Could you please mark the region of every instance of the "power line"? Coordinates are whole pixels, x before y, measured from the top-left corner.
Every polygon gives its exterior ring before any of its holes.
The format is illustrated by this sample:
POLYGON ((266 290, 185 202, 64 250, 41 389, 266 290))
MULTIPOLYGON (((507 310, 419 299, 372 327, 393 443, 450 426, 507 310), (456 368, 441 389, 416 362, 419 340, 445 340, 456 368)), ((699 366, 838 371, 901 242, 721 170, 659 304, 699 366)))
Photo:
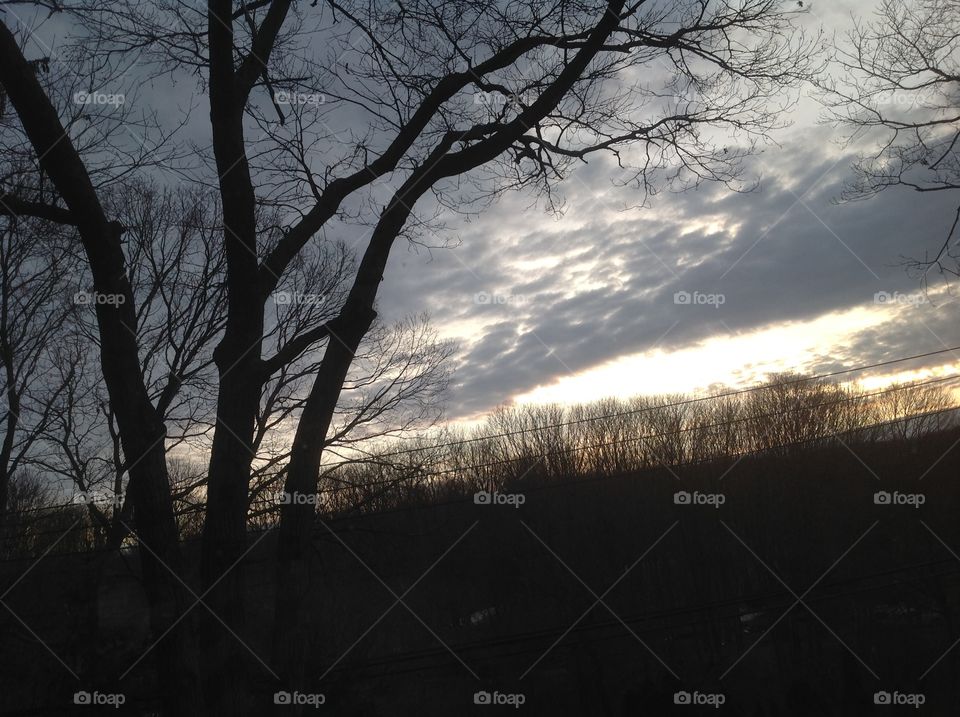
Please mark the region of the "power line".
MULTIPOLYGON (((444 443, 440 446, 451 446, 472 443, 517 435, 530 432, 565 427, 579 423, 603 420, 669 408, 745 394, 757 391, 768 390, 772 387, 769 383, 743 388, 711 395, 698 397, 595 416, 510 431, 444 443)), ((777 383, 775 387, 786 386, 801 383, 809 383, 846 374, 853 373, 960 350, 960 346, 956 346, 906 357, 884 361, 807 377, 787 380, 777 383)), ((408 448, 386 453, 376 454, 377 459, 427 450, 420 448, 408 448)))
MULTIPOLYGON (((597 449, 610 446, 672 436, 778 416, 832 406, 942 382, 960 379, 960 375, 950 375, 896 387, 879 390, 872 393, 847 396, 841 399, 792 408, 787 410, 747 416, 727 421, 688 427, 677 430, 629 437, 583 446, 564 448, 539 454, 538 461, 546 457, 597 449)), ((472 470, 513 464, 530 459, 530 455, 478 464, 473 464, 437 471, 420 473, 381 483, 351 485, 319 489, 318 494, 338 493, 386 484, 391 487, 416 478, 424 480, 472 470)), ((729 457, 743 456, 816 441, 828 440, 841 435, 871 430, 958 410, 959 406, 939 411, 909 416, 882 423, 857 427, 833 434, 812 437, 789 443, 778 444, 730 455, 729 457)), ((680 467, 718 460, 724 456, 713 456, 698 461, 669 464, 675 467, 680 467)), ((206 507, 202 504, 174 513, 178 516, 202 512, 206 507)), ((30 511, 51 510, 83 504, 69 503, 60 505, 37 508, 30 511)), ((258 504, 276 505, 275 501, 251 501, 251 505, 258 504)), ((56 530, 33 533, 37 535, 60 533, 56 530)))
MULTIPOLYGON (((953 374, 860 394, 850 394, 838 399, 760 414, 754 414, 716 423, 696 425, 674 430, 623 438, 582 446, 574 446, 539 454, 540 460, 549 456, 593 450, 610 446, 684 434, 801 412, 872 398, 900 391, 911 390, 929 385, 960 380, 960 374, 953 374)), ((472 464, 431 472, 418 473, 415 478, 428 479, 460 472, 511 464, 530 459, 529 455, 477 464, 472 464)), ((540 426, 504 434, 498 434, 470 440, 491 440, 495 438, 520 433, 544 430, 585 421, 599 420, 599 416, 550 426, 540 426)), ((379 485, 369 484, 338 486, 318 489, 318 494, 334 494, 379 485)), ((84 505, 81 501, 26 509, 13 515, 53 510, 84 505)), ((894 421, 855 428, 850 431, 866 430, 903 421, 918 419, 922 416, 909 416, 894 421)), ((641 410, 646 411, 697 401, 710 400, 723 396, 712 396, 671 404, 664 404, 641 410)), ((205 510, 203 503, 175 512, 175 516, 187 515, 205 510)), ((432 448, 437 450, 463 444, 465 440, 434 445, 432 448)), ((275 505, 275 501, 267 499, 250 501, 250 505, 275 505)), ((641 411, 632 410, 613 415, 631 415, 641 411)), ((388 483, 398 483, 412 478, 404 477, 388 483)), ((823 440, 830 436, 813 437, 813 440, 823 440)), ((411 454, 419 449, 405 451, 411 454)), ((954 410, 959 407, 944 410, 954 410)), ((380 454, 389 456, 394 454, 380 454)))
MULTIPOLYGON (((687 427, 673 431, 635 436, 588 445, 560 449, 539 454, 538 461, 549 456, 602 448, 608 446, 676 435, 746 422, 825 407, 876 396, 938 382, 960 379, 960 375, 953 375, 946 377, 940 377, 916 384, 880 391, 870 394, 861 394, 830 402, 825 402, 788 410, 748 416, 727 421, 687 427)), ((425 474, 422 478, 431 478, 452 473, 466 472, 472 469, 483 468, 515 463, 530 458, 530 455, 517 458, 502 459, 482 464, 473 464, 425 474)), ((867 430, 885 424, 874 424, 851 429, 850 432, 867 430)), ((929 413, 896 420, 913 420, 929 413)), ((830 436, 812 437, 810 440, 823 440, 830 436)), ((781 446, 770 446, 759 450, 771 450, 781 446)), ((344 488, 333 488, 327 490, 334 492, 344 488)), ((956 406, 943 411, 959 410, 956 406)), ((458 445, 454 443, 437 446, 458 445)), ((530 430, 544 430, 542 428, 530 430)))
MULTIPOLYGON (((566 427, 579 424, 638 414, 752 393, 778 387, 820 381, 824 379, 896 364, 951 352, 960 351, 960 346, 956 346, 900 358, 863 365, 812 376, 781 381, 773 386, 768 383, 706 396, 691 398, 596 416, 592 416, 555 423, 523 428, 496 434, 491 434, 437 444, 426 448, 409 448, 373 455, 378 459, 486 441, 534 432, 566 427)), ((907 390, 936 382, 960 377, 960 373, 895 387, 890 391, 907 390)), ((57 505, 25 509, 16 513, 20 514, 69 507, 73 505, 83 505, 83 503, 66 503, 57 505)), ((852 396, 850 400, 882 394, 881 392, 868 395, 852 396)), ((319 493, 337 492, 337 488, 320 489, 319 493)), ((354 486, 348 486, 342 490, 350 490, 354 486)), ((806 410, 810 407, 802 407, 796 410, 806 410)))
MULTIPOLYGON (((678 470, 720 461, 726 459, 738 462, 745 458, 787 448, 793 448, 813 443, 828 442, 839 437, 878 429, 912 421, 960 411, 960 407, 956 406, 928 413, 908 416, 881 423, 858 427, 821 436, 814 436, 796 441, 758 448, 734 454, 708 457, 697 460, 667 464, 641 466, 618 474, 562 481, 553 481, 536 486, 525 487, 524 493, 532 493, 605 481, 613 477, 634 473, 655 471, 664 468, 669 471, 678 470)), ((328 518, 315 527, 318 533, 323 524, 351 520, 359 516, 375 517, 426 508, 430 509, 473 502, 473 495, 449 500, 431 502, 425 505, 413 505, 367 513, 358 513, 328 518)), ((91 555, 99 553, 115 553, 117 549, 105 548, 93 548, 88 550, 60 551, 51 554, 52 556, 91 555)), ((35 531, 32 536, 63 534, 61 530, 35 531)), ((201 537, 192 537, 179 541, 181 545, 200 541, 201 537)), ((0 564, 24 561, 30 557, 0 560, 0 564)), ((199 505, 184 513, 194 513, 203 511, 205 506, 199 505)), ((254 533, 271 530, 274 526, 259 529, 255 528, 247 532, 254 533)), ((409 477, 389 482, 389 487, 393 487, 409 477)), ((430 478, 441 473, 416 476, 430 478)), ((75 530, 86 530, 90 526, 79 526, 75 530)), ((886 389, 885 393, 906 388, 902 387, 895 389, 886 389)), ((673 435, 675 433, 651 434, 657 436, 673 435)), ((834 405, 843 401, 837 401, 820 405, 834 405)), ((960 376, 950 376, 949 379, 960 379, 960 376)), ((946 380, 942 377, 928 381, 946 380)), ((377 484, 356 486, 362 488, 377 484)), ((517 458, 507 462, 517 462, 517 458)), ((626 440, 639 440, 634 437, 626 440)))

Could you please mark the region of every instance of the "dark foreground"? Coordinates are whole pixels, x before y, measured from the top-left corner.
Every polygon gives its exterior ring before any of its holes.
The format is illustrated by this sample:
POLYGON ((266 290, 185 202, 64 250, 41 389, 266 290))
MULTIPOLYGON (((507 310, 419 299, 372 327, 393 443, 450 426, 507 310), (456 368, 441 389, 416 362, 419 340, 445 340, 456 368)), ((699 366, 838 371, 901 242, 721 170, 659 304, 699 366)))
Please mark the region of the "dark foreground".
MULTIPOLYGON (((327 520, 318 524, 309 619, 301 626, 310 637, 310 690, 288 698, 311 706, 307 713, 350 716, 495 714, 633 716, 718 714, 763 717, 786 715, 953 715, 960 702, 960 482, 958 453, 948 450, 960 436, 955 430, 911 442, 835 445, 568 484, 529 479, 505 487, 486 505, 469 496, 431 507, 413 506, 377 515, 327 520)), ((0 614, 0 715, 155 714, 157 706, 152 643, 133 550, 119 555, 56 555, 2 564, 3 610, 0 614), (77 705, 80 684, 103 686, 91 701, 122 693, 124 704, 77 705)), ((248 625, 236 638, 236 650, 249 658, 256 696, 266 709, 281 697, 262 657, 270 655, 273 535, 252 534, 257 544, 246 559, 248 625)))

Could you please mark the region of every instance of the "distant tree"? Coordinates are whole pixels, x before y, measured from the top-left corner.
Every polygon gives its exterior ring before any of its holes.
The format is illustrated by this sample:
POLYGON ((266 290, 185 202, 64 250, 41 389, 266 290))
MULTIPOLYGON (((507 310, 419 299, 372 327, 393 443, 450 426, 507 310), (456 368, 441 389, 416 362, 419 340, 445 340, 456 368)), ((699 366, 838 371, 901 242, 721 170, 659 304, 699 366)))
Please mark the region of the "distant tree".
POLYGON ((772 374, 765 383, 747 391, 702 396, 660 395, 602 399, 589 404, 500 406, 484 423, 468 431, 447 428, 413 442, 381 441, 353 462, 335 465, 326 474, 324 509, 333 513, 385 510, 409 503, 431 503, 446 497, 461 497, 479 490, 493 491, 535 482, 621 475, 654 469, 680 470, 698 462, 739 460, 751 454, 808 456, 822 445, 840 445, 837 440, 877 443, 891 439, 923 438, 957 425, 957 402, 943 380, 897 383, 869 391, 857 384, 842 384, 793 373, 772 374))
POLYGON ((913 385, 908 384, 895 384, 887 391, 874 400, 873 412, 879 420, 887 424, 884 435, 904 440, 918 437, 956 425, 957 419, 956 412, 949 410, 955 408, 955 401, 949 390, 944 385, 913 385))

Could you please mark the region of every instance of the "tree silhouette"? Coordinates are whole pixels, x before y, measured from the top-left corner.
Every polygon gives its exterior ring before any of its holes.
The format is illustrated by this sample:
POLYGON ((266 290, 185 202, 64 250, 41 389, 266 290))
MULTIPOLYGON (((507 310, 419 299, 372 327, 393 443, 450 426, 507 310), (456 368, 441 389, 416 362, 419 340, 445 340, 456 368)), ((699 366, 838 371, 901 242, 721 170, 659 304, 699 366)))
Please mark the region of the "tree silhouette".
MULTIPOLYGON (((158 647, 169 713, 251 713, 244 659, 232 640, 244 623, 242 559, 247 549, 246 521, 260 398, 272 377, 307 351, 322 351, 299 414, 285 475, 286 492, 315 495, 324 449, 351 366, 377 315, 375 302, 391 250, 400 237, 426 243, 442 208, 476 212, 506 190, 527 189, 554 205, 558 184, 576 165, 606 154, 638 189, 638 204, 646 193, 713 180, 738 186, 743 159, 783 117, 791 102, 785 92, 814 69, 816 48, 791 26, 794 13, 775 0, 636 2, 408 2, 393 6, 337 1, 301 5, 284 0, 239 3, 212 0, 203 8, 162 0, 154 2, 35 4, 36 18, 64 17, 75 26, 75 65, 99 80, 80 84, 89 93, 110 76, 117 87, 134 61, 147 76, 197 80, 209 101, 209 146, 180 151, 155 111, 140 123, 150 138, 136 153, 121 152, 120 119, 88 106, 80 113, 57 100, 73 94, 35 69, 14 33, 12 12, 0 30, 0 72, 13 144, 57 191, 23 195, 16 184, 3 188, 5 213, 53 218, 76 227, 97 292, 125 299, 96 309, 102 370, 127 463, 154 632, 167 635, 158 647), (192 632, 180 616, 192 604, 184 590, 164 449, 166 429, 144 379, 134 297, 121 226, 105 201, 103 187, 160 164, 164 147, 168 168, 199 154, 193 180, 216 188, 223 222, 225 317, 215 352, 217 393, 202 541, 203 661, 194 660, 192 632), (331 234, 353 224, 369 228, 342 300, 329 317, 319 314, 272 354, 267 346, 267 304, 298 262, 319 255, 331 234), (413 210, 425 202, 434 219, 421 220, 413 210), (78 132, 77 114, 98 131, 78 132)), ((290 502, 280 512, 273 662, 290 688, 302 685, 304 637, 297 629, 306 583, 314 505, 290 502)))
MULTIPOLYGON (((861 200, 893 187, 903 187, 922 193, 960 190, 960 154, 956 151, 960 134, 960 7, 948 0, 883 0, 872 22, 858 23, 834 52, 837 72, 823 75, 819 81, 830 120, 850 128, 852 137, 864 135, 876 140, 877 152, 862 156, 854 166, 854 176, 841 197, 847 200, 861 200)), ((946 237, 937 251, 909 263, 925 280, 931 268, 951 276, 958 276, 956 242, 960 205, 946 237)))

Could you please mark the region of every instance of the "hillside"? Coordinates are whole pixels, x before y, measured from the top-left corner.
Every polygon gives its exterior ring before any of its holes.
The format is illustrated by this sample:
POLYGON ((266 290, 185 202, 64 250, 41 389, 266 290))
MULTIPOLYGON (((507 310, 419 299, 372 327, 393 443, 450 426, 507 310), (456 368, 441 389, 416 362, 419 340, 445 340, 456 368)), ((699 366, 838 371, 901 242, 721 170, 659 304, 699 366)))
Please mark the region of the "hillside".
MULTIPOLYGON (((960 700, 960 651, 949 651, 960 629, 960 541, 957 455, 949 450, 960 438, 960 428, 905 439, 869 441, 854 436, 712 461, 572 481, 531 476, 499 486, 500 493, 524 498, 477 503, 471 493, 432 504, 413 503, 374 513, 318 519, 306 629, 313 649, 304 658, 329 711, 339 715, 489 714, 490 707, 474 704, 475 694, 487 692, 492 700, 523 701, 524 714, 579 715, 698 714, 674 700, 723 700, 719 714, 749 717, 873 714, 875 693, 923 694, 926 714, 947 714, 960 700)), ((30 571, 3 600, 59 657, 87 677, 123 673, 151 644, 134 552, 101 560, 98 553, 47 556, 30 571), (104 570, 96 607, 83 600, 84 586, 98 568, 104 570), (99 644, 89 642, 93 608, 101 631, 99 644)), ((50 653, 9 613, 3 621, 2 665, 9 687, 1 693, 2 714, 67 714, 41 705, 66 705, 75 685, 50 653)), ((248 630, 236 644, 256 674, 260 655, 268 655, 273 601, 273 532, 251 533, 253 548, 246 557, 248 630)), ((123 678, 129 701, 117 714, 147 714, 156 702, 150 653, 123 678)), ((266 703, 276 688, 265 666, 255 688, 266 703)), ((5 562, 3 584, 11 584, 30 562, 5 562)))

